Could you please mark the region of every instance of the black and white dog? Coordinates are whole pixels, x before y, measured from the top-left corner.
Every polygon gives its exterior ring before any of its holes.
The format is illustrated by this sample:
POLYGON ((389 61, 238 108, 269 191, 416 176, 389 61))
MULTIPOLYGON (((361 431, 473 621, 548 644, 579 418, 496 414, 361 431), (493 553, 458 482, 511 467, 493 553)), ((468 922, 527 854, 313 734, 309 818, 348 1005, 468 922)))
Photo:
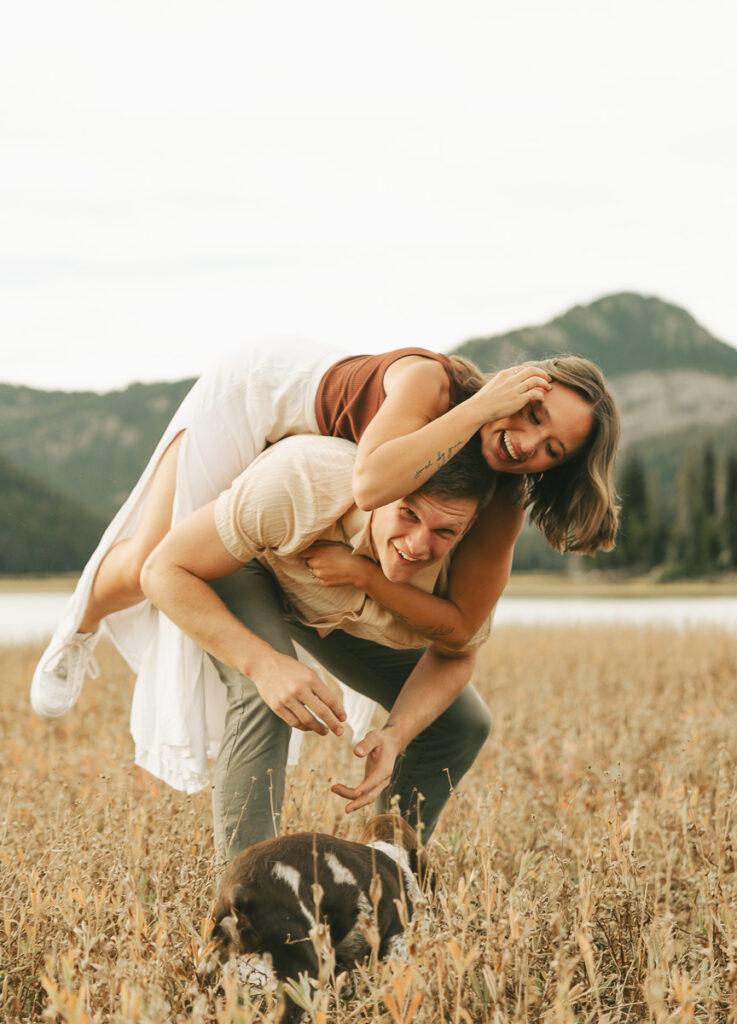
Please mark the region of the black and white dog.
MULTIPOLYGON (((318 832, 299 833, 261 842, 241 852, 227 867, 219 888, 211 939, 217 944, 219 957, 258 953, 280 981, 297 980, 302 972, 317 979, 321 962, 314 940, 318 924, 326 925, 337 968, 349 970, 376 947, 380 958, 402 955, 404 924, 410 919, 421 891, 432 884, 429 862, 413 829, 398 815, 386 814, 369 819, 357 843, 318 832)), ((286 1023, 298 1019, 300 1011, 292 1001, 286 1001, 282 1019, 286 1023)))

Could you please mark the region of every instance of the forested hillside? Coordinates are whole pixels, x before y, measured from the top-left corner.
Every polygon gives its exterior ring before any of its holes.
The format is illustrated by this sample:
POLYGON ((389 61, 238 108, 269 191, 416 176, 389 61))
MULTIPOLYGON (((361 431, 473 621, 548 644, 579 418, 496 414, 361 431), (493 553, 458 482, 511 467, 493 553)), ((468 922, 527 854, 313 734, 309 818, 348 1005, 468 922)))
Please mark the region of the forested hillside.
POLYGON ((184 380, 171 383, 133 384, 123 390, 101 394, 90 392, 49 392, 0 384, 0 454, 48 485, 107 519, 119 507, 140 474, 165 426, 194 381, 184 380))
POLYGON ((636 447, 631 449, 623 457, 618 483, 624 500, 618 547, 607 558, 610 565, 643 571, 659 567, 671 576, 710 573, 725 569, 737 569, 737 441, 732 433, 731 444, 718 451, 712 442, 688 445, 678 469, 675 487, 671 495, 666 495, 636 447))
POLYGON ((103 518, 45 486, 0 457, 0 573, 54 573, 71 572, 80 569, 95 546, 106 524, 103 518))

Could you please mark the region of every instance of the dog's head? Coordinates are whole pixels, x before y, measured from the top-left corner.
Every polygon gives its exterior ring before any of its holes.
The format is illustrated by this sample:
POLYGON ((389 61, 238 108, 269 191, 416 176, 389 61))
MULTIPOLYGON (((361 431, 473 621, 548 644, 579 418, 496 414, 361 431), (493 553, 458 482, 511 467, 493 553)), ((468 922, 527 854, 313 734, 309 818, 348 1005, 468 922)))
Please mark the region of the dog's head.
POLYGON ((252 925, 248 911, 247 899, 240 886, 237 872, 229 868, 225 873, 220 883, 218 895, 212 915, 213 926, 207 938, 206 944, 201 950, 201 960, 197 969, 199 974, 209 974, 227 962, 230 957, 261 950, 260 937, 252 925))
POLYGON ((372 817, 367 821, 357 841, 364 844, 381 841, 402 847, 407 853, 411 869, 418 880, 422 892, 435 891, 435 875, 428 857, 424 849, 420 848, 419 840, 416 832, 399 814, 386 813, 372 817))

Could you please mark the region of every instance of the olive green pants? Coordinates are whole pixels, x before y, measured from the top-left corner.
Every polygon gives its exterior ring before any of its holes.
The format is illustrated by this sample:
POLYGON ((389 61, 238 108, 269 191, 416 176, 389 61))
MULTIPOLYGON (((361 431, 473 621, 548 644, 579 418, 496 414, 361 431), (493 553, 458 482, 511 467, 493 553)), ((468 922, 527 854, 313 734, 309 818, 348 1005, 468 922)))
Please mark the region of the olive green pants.
MULTIPOLYGON (((279 834, 280 813, 284 796, 287 755, 291 728, 266 705, 250 679, 213 658, 228 692, 228 708, 223 740, 215 766, 213 797, 216 856, 224 864, 246 847, 279 834)), ((236 573, 212 584, 231 611, 251 630, 282 653, 294 657, 293 640, 299 643, 329 672, 353 689, 370 697, 389 711, 404 683, 423 654, 422 650, 397 650, 357 638, 337 629, 325 637, 296 621, 285 609, 282 594, 270 572, 254 561, 236 573)), ((378 797, 377 810, 385 810, 396 796, 401 811, 413 825, 421 821, 425 841, 432 832, 450 793, 473 763, 491 728, 490 712, 470 683, 441 716, 412 741, 398 760, 390 786, 378 797)))

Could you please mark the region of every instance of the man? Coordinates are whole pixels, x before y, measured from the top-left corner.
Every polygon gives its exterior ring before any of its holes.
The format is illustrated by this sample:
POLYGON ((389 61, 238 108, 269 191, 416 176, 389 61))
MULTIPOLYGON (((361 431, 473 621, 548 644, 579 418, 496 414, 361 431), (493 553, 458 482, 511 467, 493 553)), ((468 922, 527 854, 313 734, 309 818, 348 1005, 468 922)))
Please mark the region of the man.
POLYGON ((299 554, 317 542, 340 543, 378 562, 388 579, 433 589, 447 556, 462 537, 491 488, 490 474, 477 445, 471 442, 417 493, 369 513, 354 506, 351 480, 356 446, 336 438, 299 436, 277 443, 249 466, 219 498, 174 527, 148 559, 142 575, 142 588, 151 601, 212 656, 229 693, 225 732, 216 764, 213 798, 217 855, 227 861, 243 848, 277 833, 290 728, 341 735, 345 718, 340 700, 311 669, 294 659, 295 640, 348 686, 373 698, 390 711, 386 724, 357 743, 355 753, 367 759, 364 780, 356 787, 335 783, 333 791, 349 801, 347 811, 361 808, 389 786, 384 802, 396 793, 402 812, 416 821, 420 814, 428 837, 453 787, 470 767, 490 728, 489 711, 468 683, 475 659, 475 647, 457 653, 433 644, 423 652, 424 639, 353 586, 322 587, 299 554))

